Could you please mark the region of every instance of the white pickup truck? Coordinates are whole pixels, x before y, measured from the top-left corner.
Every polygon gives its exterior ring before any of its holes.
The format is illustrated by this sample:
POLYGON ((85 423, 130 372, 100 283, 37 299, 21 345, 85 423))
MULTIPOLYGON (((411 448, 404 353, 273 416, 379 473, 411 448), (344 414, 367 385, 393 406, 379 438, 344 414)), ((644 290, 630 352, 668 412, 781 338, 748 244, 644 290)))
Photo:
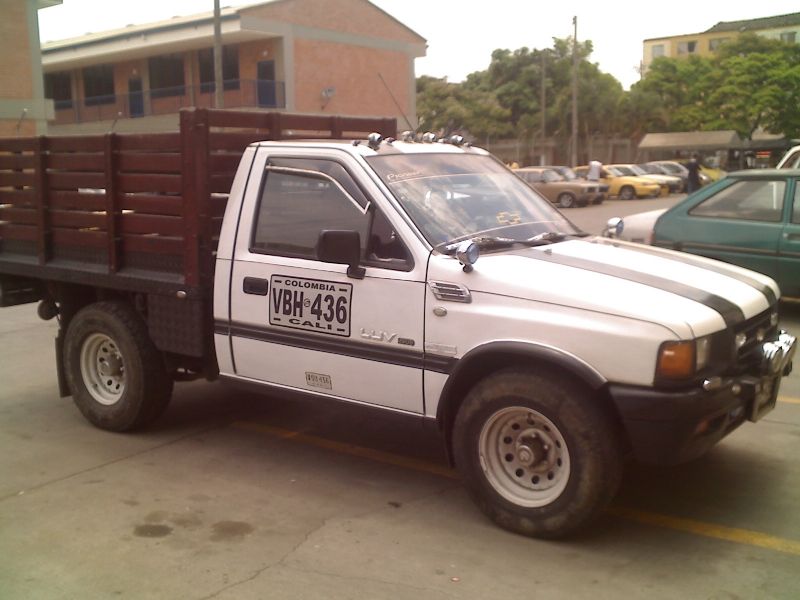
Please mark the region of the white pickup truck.
MULTIPOLYGON (((778 288, 771 279, 746 270, 690 255, 586 235, 488 153, 456 138, 445 141, 398 141, 374 135, 367 141, 255 142, 243 153, 224 213, 213 273, 213 349, 220 379, 256 389, 301 392, 325 401, 339 400, 437 422, 451 457, 477 505, 500 526, 527 535, 556 538, 573 532, 605 506, 616 493, 626 456, 648 463, 676 463, 698 457, 741 424, 757 420, 774 407, 781 379, 790 370, 796 339, 778 328, 778 288)), ((164 344, 151 320, 164 311, 151 299, 91 292, 58 298, 58 286, 45 286, 40 315, 62 311, 61 349, 66 386, 87 418, 100 427, 123 431, 148 424, 164 409, 175 380, 190 371, 164 344)))

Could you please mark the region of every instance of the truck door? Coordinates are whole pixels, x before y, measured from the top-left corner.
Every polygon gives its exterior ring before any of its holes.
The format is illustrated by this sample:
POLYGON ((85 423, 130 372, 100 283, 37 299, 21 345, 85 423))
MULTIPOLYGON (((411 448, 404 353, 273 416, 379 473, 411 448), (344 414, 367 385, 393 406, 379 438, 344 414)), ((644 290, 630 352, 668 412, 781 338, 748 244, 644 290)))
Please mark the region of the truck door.
POLYGON ((413 259, 383 211, 370 200, 353 174, 359 165, 346 166, 346 159, 271 158, 267 163, 260 191, 250 210, 244 205, 236 244, 231 284, 229 332, 236 376, 268 384, 417 413, 423 412, 423 307, 425 291, 423 264, 415 274, 413 259), (348 275, 348 266, 323 262, 317 259, 316 247, 321 230, 357 230, 361 243, 363 278, 348 275))

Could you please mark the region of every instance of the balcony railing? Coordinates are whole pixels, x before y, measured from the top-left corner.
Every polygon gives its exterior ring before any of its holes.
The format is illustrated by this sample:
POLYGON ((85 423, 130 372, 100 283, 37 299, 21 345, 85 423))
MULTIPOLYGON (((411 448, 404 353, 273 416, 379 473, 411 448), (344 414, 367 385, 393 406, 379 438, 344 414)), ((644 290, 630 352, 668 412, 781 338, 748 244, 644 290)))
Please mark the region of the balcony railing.
MULTIPOLYGON (((139 92, 88 97, 76 100, 55 100, 55 125, 69 124, 174 114, 182 108, 191 107, 214 108, 215 84, 211 82, 192 86, 182 86, 152 89, 139 92)), ((283 81, 263 80, 236 80, 223 81, 224 108, 285 108, 285 86, 283 81)))

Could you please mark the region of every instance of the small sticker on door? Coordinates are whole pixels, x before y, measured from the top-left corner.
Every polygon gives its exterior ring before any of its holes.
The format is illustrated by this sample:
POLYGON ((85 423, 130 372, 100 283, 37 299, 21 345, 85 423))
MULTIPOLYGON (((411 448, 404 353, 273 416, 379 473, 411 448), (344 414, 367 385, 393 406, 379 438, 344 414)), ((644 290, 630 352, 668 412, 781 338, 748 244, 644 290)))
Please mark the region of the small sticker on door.
POLYGON ((325 389, 332 390, 332 381, 330 375, 314 373, 312 372, 305 372, 307 385, 311 387, 315 387, 325 389))

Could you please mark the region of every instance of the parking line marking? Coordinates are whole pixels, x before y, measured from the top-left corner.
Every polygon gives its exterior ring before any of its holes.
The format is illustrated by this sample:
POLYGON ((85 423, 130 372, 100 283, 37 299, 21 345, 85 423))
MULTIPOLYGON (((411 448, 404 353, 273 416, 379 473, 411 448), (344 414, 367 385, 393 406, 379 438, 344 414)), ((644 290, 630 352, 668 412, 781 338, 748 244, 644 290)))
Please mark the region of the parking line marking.
POLYGON ((779 402, 793 404, 800 404, 800 398, 789 397, 785 396, 779 396, 778 399, 779 402))
POLYGON ((291 439, 313 446, 396 466, 427 473, 451 479, 461 479, 456 471, 447 467, 434 464, 424 461, 377 450, 331 440, 299 432, 261 424, 243 421, 236 421, 232 425, 237 428, 270 434, 280 438, 291 439))
MULTIPOLYGON (((718 525, 686 518, 676 517, 619 506, 611 506, 605 510, 609 514, 647 525, 665 528, 724 541, 763 548, 787 554, 800 556, 800 542, 749 530, 718 525)), ((263 424, 245 421, 234 421, 231 426, 239 429, 268 434, 275 437, 294 440, 309 445, 353 456, 455 480, 461 479, 454 469, 424 461, 351 444, 339 442, 300 432, 263 424)), ((790 399, 799 403, 800 399, 790 399)))
POLYGON ((750 530, 722 526, 686 518, 675 517, 618 506, 608 507, 607 513, 645 524, 672 529, 706 537, 747 545, 760 547, 788 554, 800 556, 800 542, 773 536, 750 530))

